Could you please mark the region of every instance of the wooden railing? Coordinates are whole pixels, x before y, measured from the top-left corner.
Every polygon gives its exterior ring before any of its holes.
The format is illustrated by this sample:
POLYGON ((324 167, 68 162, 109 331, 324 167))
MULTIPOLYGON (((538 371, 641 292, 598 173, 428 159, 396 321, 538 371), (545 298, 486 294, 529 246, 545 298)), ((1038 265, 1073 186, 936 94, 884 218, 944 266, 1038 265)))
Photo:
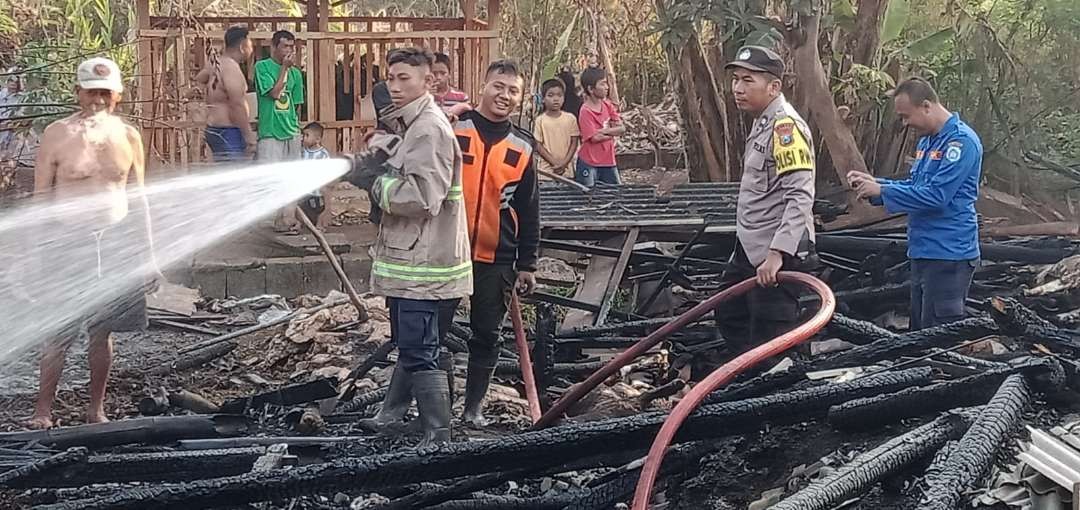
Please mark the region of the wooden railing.
MULTIPOLYGON (((150 16, 150 28, 197 28, 207 30, 223 30, 235 25, 247 26, 250 30, 275 31, 282 29, 297 32, 308 30, 308 20, 302 17, 247 16, 229 17, 212 17, 204 16, 188 18, 165 16, 150 16)), ((461 18, 388 17, 374 17, 356 16, 338 17, 332 16, 328 18, 332 31, 339 32, 365 31, 370 32, 404 32, 438 30, 465 30, 465 20, 461 18)))
MULTIPOLYGON (((325 128, 324 143, 332 153, 357 151, 364 135, 374 127, 375 119, 370 93, 373 84, 382 77, 387 52, 397 47, 420 46, 452 55, 454 84, 473 96, 477 93, 498 32, 482 30, 439 30, 391 32, 385 31, 321 32, 296 31, 298 64, 305 78, 305 104, 302 110, 302 122, 319 121, 325 128)), ((154 99, 148 103, 136 103, 144 106, 139 114, 150 156, 158 163, 183 167, 210 160, 201 132, 205 122, 205 105, 193 78, 205 65, 208 45, 221 48, 224 31, 178 27, 139 30, 139 36, 149 41, 149 55, 140 55, 138 85, 135 99, 154 99)), ((245 67, 252 85, 254 60, 268 57, 272 31, 268 28, 249 33, 256 51, 245 67)), ((228 21, 247 20, 253 23, 293 23, 295 18, 276 18, 272 21, 250 18, 223 18, 228 21)), ((357 18, 342 23, 367 23, 366 19, 357 18)), ((417 22, 402 17, 393 23, 417 22)), ((460 27, 464 20, 454 20, 460 27)))

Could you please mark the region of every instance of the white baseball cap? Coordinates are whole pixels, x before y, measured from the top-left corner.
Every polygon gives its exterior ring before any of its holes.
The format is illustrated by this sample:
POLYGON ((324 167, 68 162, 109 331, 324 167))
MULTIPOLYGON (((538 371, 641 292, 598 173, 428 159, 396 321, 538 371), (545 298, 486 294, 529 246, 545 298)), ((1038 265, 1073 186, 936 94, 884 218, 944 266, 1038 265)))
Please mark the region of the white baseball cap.
POLYGON ((123 91, 122 77, 118 65, 110 59, 102 57, 95 57, 82 62, 77 69, 77 84, 80 88, 89 90, 96 89, 110 90, 119 93, 123 91))

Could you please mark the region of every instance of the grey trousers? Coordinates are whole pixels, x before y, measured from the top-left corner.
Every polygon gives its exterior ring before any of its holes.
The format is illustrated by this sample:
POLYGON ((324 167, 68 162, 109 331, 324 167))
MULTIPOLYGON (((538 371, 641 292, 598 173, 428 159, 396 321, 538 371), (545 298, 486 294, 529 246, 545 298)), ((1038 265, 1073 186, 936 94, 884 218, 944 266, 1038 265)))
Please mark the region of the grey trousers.
POLYGON ((288 140, 280 140, 268 138, 258 140, 256 148, 256 161, 269 163, 281 161, 298 160, 301 156, 301 138, 298 136, 288 140))

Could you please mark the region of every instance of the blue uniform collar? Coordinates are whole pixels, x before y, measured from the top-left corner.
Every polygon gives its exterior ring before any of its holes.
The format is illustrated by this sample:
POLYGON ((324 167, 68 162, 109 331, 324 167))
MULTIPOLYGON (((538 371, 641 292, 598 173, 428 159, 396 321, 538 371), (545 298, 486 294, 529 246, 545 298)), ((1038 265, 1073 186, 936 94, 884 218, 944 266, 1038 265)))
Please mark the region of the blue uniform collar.
POLYGON ((956 130, 960 121, 958 113, 953 112, 950 117, 938 132, 928 137, 929 138, 937 138, 941 136, 952 132, 956 130))

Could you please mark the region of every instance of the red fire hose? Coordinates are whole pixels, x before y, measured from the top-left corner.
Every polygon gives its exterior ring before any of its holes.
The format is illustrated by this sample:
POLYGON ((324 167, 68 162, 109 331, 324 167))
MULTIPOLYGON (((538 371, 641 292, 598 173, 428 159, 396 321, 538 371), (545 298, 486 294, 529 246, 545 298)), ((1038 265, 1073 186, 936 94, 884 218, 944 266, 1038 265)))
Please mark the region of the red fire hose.
POLYGON ((541 416, 541 410, 536 383, 533 371, 531 357, 521 316, 521 306, 517 294, 512 292, 510 312, 514 330, 516 344, 519 355, 519 362, 532 421, 537 422, 541 416))
MULTIPOLYGON (((531 429, 536 430, 548 427, 558 421, 568 408, 586 395, 593 389, 621 368, 643 354, 669 336, 717 307, 720 303, 747 292, 757 284, 752 279, 737 284, 716 294, 675 318, 618 355, 582 382, 571 387, 534 425, 531 429)), ((789 275, 782 271, 779 275, 789 275)))
MULTIPOLYGON (((770 357, 780 353, 808 339, 828 323, 835 309, 835 297, 827 285, 812 276, 795 272, 782 272, 777 275, 780 282, 800 284, 809 288, 820 296, 821 306, 811 319, 795 329, 740 355, 717 369, 694 387, 676 406, 665 421, 652 444, 643 466, 635 492, 632 510, 647 510, 652 490, 666 450, 678 429, 690 413, 697 408, 708 394, 730 381, 743 371, 770 357)), ((711 300, 726 294, 725 299, 741 293, 749 288, 747 282, 753 284, 753 280, 747 280, 715 296, 711 300)))

